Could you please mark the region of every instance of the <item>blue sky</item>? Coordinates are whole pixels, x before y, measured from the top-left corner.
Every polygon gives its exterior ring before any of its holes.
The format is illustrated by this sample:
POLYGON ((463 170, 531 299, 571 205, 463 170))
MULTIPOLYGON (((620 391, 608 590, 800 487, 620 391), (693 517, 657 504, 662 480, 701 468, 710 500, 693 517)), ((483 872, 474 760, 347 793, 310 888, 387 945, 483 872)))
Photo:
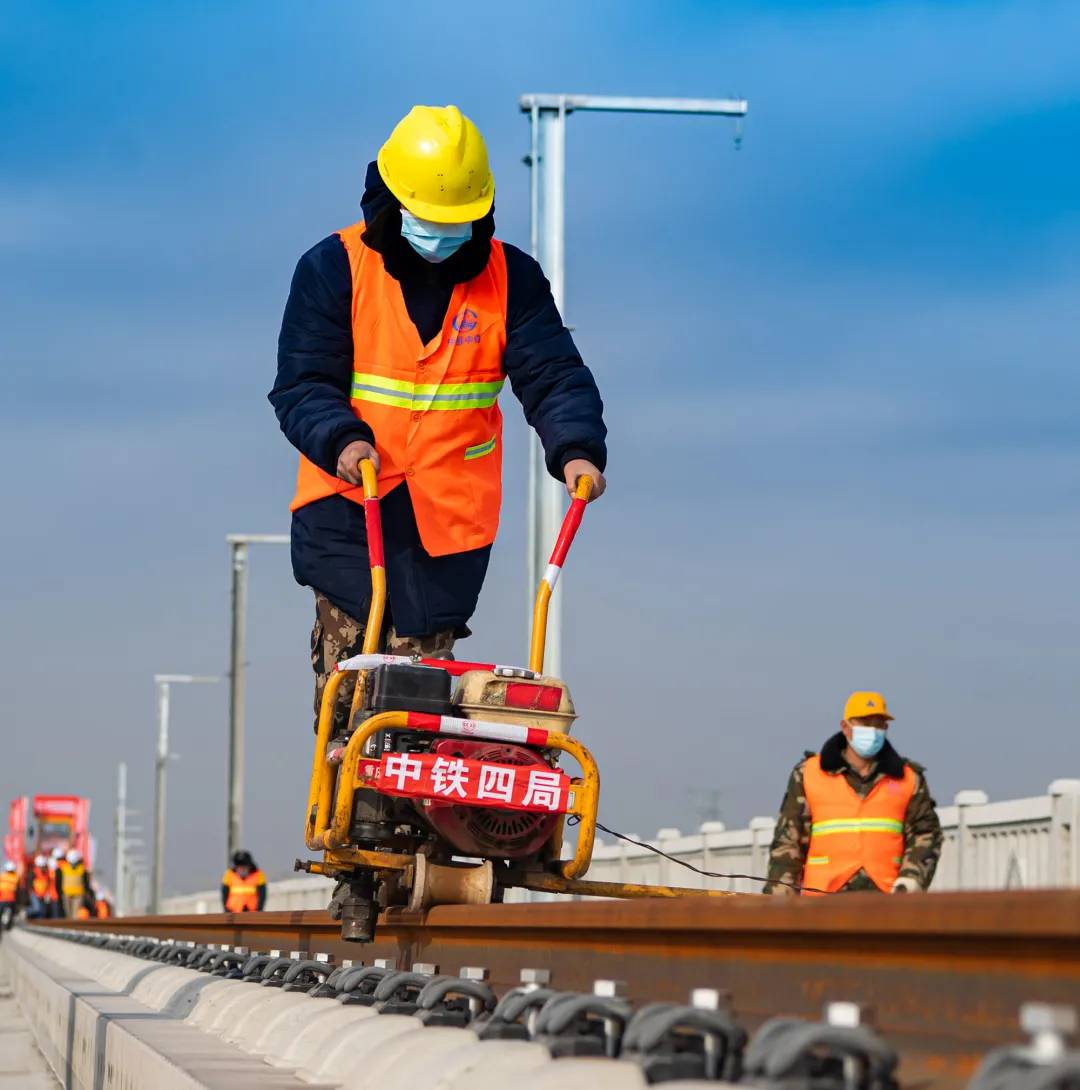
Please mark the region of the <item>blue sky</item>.
MULTIPOLYGON (((638 833, 697 824, 697 794, 715 788, 729 824, 774 810, 791 763, 831 732, 850 688, 883 687, 897 711, 897 745, 927 766, 939 801, 968 786, 1002 797, 1039 793, 1058 775, 1080 775, 1075 733, 1076 587, 1080 190, 1080 11, 1067 3, 474 3, 465 17, 440 4, 382 5, 7 4, 0 25, 0 297, 3 301, 0 436, 5 474, 0 675, 5 719, 0 791, 83 790, 93 796, 105 860, 115 762, 127 755, 135 805, 150 813, 155 671, 222 671, 227 648, 227 531, 284 530, 294 462, 266 403, 282 306, 297 255, 357 215, 364 167, 395 120, 415 102, 457 102, 485 131, 493 159, 501 237, 527 244, 527 126, 515 103, 523 91, 747 96, 751 107, 740 152, 728 122, 577 114, 569 120, 567 318, 602 387, 611 431, 610 493, 591 512, 567 574, 567 676, 582 714, 579 731, 602 760, 605 822, 638 833)), ((292 584, 284 549, 264 549, 253 558, 246 830, 263 865, 282 873, 298 851, 309 746, 308 593, 292 584)), ((168 886, 176 890, 214 883, 224 855, 225 692, 211 689, 175 695, 168 886)), ((510 397, 505 524, 468 651, 475 658, 524 655, 523 424, 510 397)))

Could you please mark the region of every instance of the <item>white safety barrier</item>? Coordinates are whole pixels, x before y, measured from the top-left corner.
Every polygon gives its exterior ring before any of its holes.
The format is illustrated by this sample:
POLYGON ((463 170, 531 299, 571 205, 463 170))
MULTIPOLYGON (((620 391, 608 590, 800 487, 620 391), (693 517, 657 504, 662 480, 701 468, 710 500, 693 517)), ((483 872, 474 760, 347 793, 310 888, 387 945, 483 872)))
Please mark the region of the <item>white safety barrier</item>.
MULTIPOLYGON (((642 1069, 628 1061, 553 1059, 545 1047, 528 1041, 482 1041, 468 1029, 425 1026, 417 1017, 379 1013, 372 1007, 353 1006, 218 977, 20 930, 5 936, 0 953, 11 973, 15 995, 46 1059, 67 1090, 98 1090, 123 1087, 152 1087, 156 1090, 256 1086, 270 1090, 331 1090, 498 1090, 510 1084, 517 1090, 646 1090, 642 1069)), ((719 1090, 730 1083, 687 1082, 670 1085, 719 1090)))
MULTIPOLYGON (((1057 779, 1043 796, 993 802, 980 790, 959 791, 952 805, 938 808, 946 840, 933 886, 934 890, 1080 887, 1080 779, 1057 779)), ((775 822, 773 817, 754 817, 746 828, 728 830, 721 822, 705 822, 696 833, 683 834, 677 829, 662 829, 647 842, 698 869, 726 874, 766 875, 775 822)), ((605 842, 598 838, 587 878, 600 881, 676 885, 742 892, 760 892, 762 883, 745 878, 707 879, 644 848, 621 841, 605 842)), ((267 910, 325 908, 332 887, 325 878, 303 877, 270 882, 267 910)), ((220 912, 220 896, 216 891, 166 898, 161 909, 167 913, 220 912)), ((550 900, 557 895, 508 890, 506 902, 550 900)))

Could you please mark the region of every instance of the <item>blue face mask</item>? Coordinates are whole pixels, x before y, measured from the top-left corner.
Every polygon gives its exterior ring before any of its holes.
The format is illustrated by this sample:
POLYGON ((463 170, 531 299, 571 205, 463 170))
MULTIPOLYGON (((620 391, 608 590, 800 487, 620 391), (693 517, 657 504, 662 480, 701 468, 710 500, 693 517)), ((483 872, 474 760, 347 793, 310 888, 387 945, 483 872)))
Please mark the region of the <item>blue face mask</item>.
POLYGON ((403 208, 401 212, 402 224, 401 233, 416 253, 428 262, 439 263, 450 257, 467 241, 472 238, 472 223, 454 224, 437 223, 416 217, 403 208))
POLYGON ((876 756, 881 750, 885 742, 885 731, 880 728, 851 724, 852 735, 850 743, 852 748, 860 757, 869 758, 876 756))

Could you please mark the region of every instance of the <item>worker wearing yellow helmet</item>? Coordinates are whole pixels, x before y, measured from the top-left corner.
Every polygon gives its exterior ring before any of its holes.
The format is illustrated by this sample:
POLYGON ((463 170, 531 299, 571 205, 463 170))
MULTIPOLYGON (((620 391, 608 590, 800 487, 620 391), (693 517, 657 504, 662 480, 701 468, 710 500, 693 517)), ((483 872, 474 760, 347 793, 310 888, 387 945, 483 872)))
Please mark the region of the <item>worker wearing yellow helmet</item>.
POLYGON ((809 751, 792 771, 781 807, 771 850, 767 892, 816 895, 846 891, 914 892, 927 889, 934 876, 944 837, 922 766, 901 756, 886 738, 893 719, 883 694, 866 690, 853 692, 846 701, 839 731, 826 740, 819 753, 809 751))
POLYGON ((415 106, 393 129, 367 170, 361 220, 337 231, 303 255, 295 271, 280 334, 276 382, 269 396, 283 432, 300 454, 292 524, 292 556, 295 578, 315 591, 316 618, 311 647, 316 679, 316 710, 324 681, 338 660, 360 650, 371 592, 358 462, 369 457, 379 469, 389 602, 383 645, 388 652, 450 657, 455 640, 467 636, 497 531, 501 506, 502 420, 497 398, 506 378, 542 442, 548 471, 570 489, 582 474, 592 478, 594 499, 603 493, 606 452, 602 404, 596 385, 560 316, 540 266, 520 249, 495 237, 493 176, 485 143, 475 124, 456 107, 415 106))

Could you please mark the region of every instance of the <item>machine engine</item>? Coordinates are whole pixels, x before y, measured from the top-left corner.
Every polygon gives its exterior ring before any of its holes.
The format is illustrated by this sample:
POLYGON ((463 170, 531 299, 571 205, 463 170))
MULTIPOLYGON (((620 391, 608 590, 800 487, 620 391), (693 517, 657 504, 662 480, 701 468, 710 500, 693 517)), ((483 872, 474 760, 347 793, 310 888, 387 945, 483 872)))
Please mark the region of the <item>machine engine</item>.
MULTIPOLYGON (((461 676, 453 694, 451 674, 434 666, 390 664, 371 670, 362 714, 364 718, 390 709, 448 715, 568 732, 576 714, 566 686, 551 678, 499 677, 486 671, 468 671, 461 676)), ((398 800, 374 790, 358 790, 355 799, 352 832, 356 841, 382 845, 415 841, 420 829, 429 830, 444 850, 441 854, 507 860, 535 859, 551 839, 561 818, 559 814, 463 805, 438 799, 398 800), (406 833, 402 826, 415 826, 406 833)), ((398 732, 374 737, 365 754, 372 759, 387 752, 428 753, 440 756, 544 770, 553 768, 541 752, 522 745, 398 732)))
MULTIPOLYGON (((421 814, 439 838, 461 855, 498 859, 523 859, 535 857, 554 832, 561 815, 465 806, 434 800, 423 800, 421 814)), ((436 741, 433 752, 455 757, 526 767, 551 768, 536 752, 520 746, 487 742, 477 742, 454 738, 436 741)))

